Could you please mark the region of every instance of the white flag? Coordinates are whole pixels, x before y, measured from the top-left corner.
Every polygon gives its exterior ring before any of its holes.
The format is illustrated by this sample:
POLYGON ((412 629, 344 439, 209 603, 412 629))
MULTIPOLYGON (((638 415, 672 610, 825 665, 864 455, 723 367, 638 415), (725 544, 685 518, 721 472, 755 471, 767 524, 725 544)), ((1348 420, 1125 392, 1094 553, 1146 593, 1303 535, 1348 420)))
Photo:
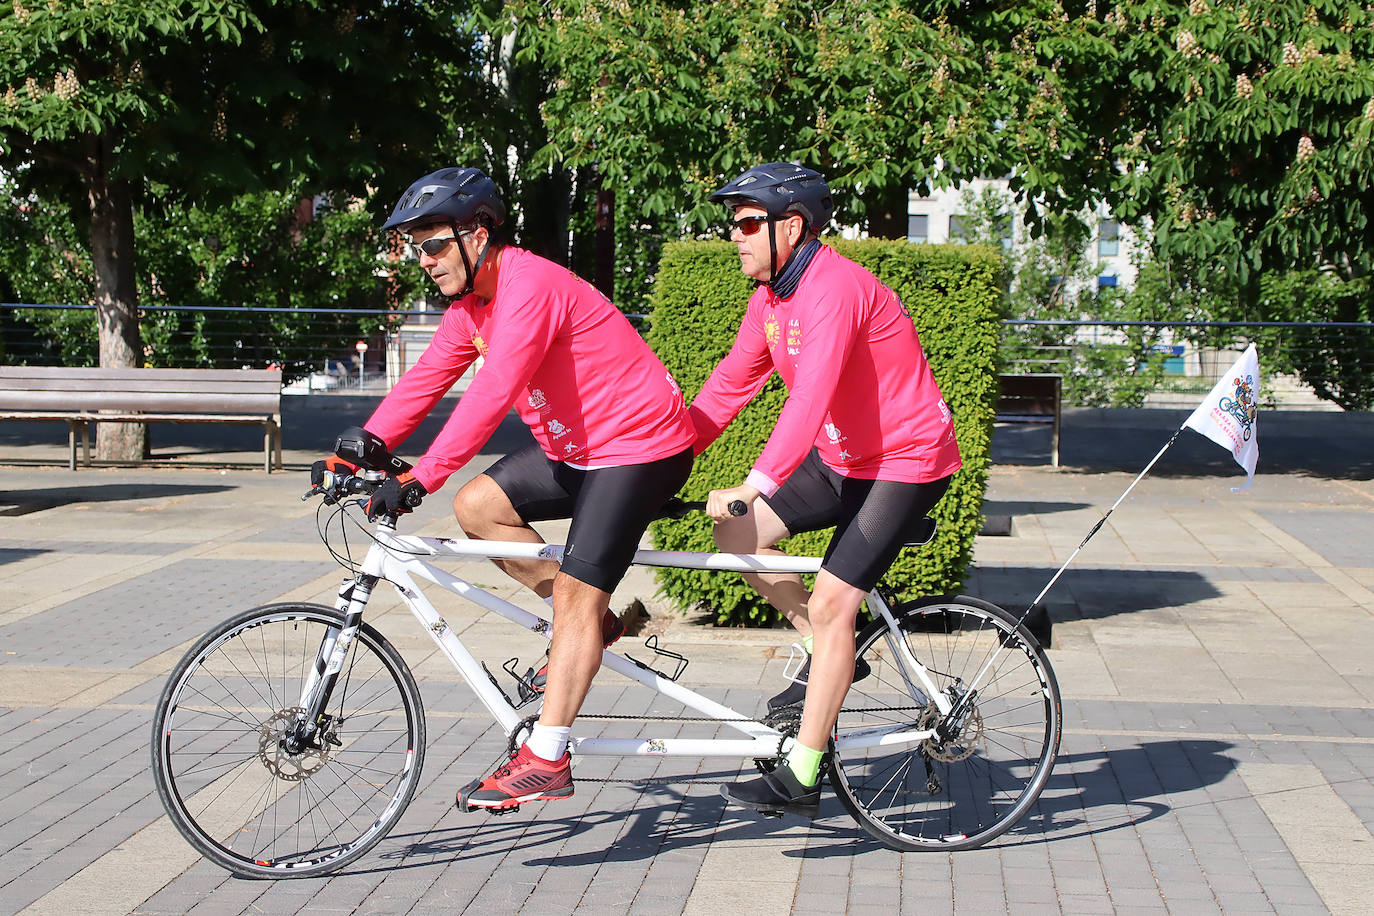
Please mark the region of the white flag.
POLYGON ((1256 347, 1253 342, 1213 388, 1184 424, 1229 450, 1238 464, 1246 470, 1248 477, 1244 487, 1232 488, 1233 492, 1246 489, 1252 484, 1258 456, 1257 403, 1259 391, 1259 370, 1256 347))

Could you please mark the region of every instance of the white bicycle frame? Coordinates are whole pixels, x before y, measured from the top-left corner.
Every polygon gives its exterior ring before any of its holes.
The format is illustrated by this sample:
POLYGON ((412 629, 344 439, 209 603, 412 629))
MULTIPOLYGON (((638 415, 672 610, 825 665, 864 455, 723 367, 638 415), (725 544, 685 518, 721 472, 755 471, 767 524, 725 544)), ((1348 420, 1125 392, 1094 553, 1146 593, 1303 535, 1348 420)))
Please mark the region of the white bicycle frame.
MULTIPOLYGON (((403 536, 384 525, 376 526, 375 539, 359 569, 362 576, 387 580, 507 734, 513 733, 523 718, 418 587, 416 579, 428 581, 549 639, 552 623, 428 563, 423 558, 500 558, 562 561, 562 545, 403 536)), ((744 738, 571 737, 573 752, 591 756, 656 756, 767 758, 786 751, 793 741, 774 729, 701 695, 607 648, 602 654, 601 665, 742 733, 744 738)), ((636 551, 635 565, 727 571, 814 573, 820 569, 821 558, 647 550, 636 551)), ((887 622, 889 648, 906 662, 902 669, 909 695, 932 699, 943 716, 954 703, 936 687, 925 667, 911 653, 884 598, 874 589, 865 598, 871 612, 887 622), (907 672, 913 672, 920 683, 912 682, 907 672)), ((934 729, 918 729, 898 724, 854 729, 835 736, 839 754, 879 746, 906 746, 933 737, 934 729)), ((321 659, 328 659, 325 673, 338 672, 357 631, 344 629, 322 648, 321 659)), ((371 594, 357 578, 345 582, 335 606, 341 612, 360 614, 371 594)), ((301 707, 308 709, 319 679, 317 671, 303 687, 301 707)))

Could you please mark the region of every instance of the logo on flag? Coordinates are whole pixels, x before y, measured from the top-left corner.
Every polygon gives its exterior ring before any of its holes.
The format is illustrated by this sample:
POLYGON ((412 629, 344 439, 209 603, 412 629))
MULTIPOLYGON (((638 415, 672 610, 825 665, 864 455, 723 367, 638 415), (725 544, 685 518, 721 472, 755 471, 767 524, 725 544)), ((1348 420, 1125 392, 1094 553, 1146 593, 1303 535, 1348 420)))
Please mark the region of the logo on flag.
POLYGON ((1257 416, 1257 402, 1259 391, 1259 371, 1256 347, 1253 342, 1213 388, 1184 424, 1231 452, 1235 460, 1247 473, 1247 484, 1232 491, 1247 489, 1251 485, 1258 457, 1257 416))

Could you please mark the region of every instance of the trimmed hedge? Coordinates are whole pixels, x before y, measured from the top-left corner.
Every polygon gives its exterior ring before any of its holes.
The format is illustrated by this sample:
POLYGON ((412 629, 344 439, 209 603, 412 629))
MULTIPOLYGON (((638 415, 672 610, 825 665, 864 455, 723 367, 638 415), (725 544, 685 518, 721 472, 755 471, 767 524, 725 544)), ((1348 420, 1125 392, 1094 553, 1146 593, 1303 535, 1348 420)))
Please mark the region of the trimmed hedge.
MULTIPOLYGON (((939 246, 880 240, 838 240, 832 244, 842 254, 866 267, 897 293, 910 312, 942 392, 952 412, 964 465, 934 513, 940 525, 936 538, 920 551, 904 550, 883 581, 899 595, 938 594, 956 591, 963 579, 981 523, 981 506, 987 480, 989 442, 997 394, 998 309, 1003 297, 1004 262, 993 248, 959 245, 939 246)), ((664 247, 653 294, 649 343, 679 382, 690 401, 732 345, 754 285, 740 270, 736 246, 724 241, 677 242, 664 247)), ((740 484, 769 437, 787 394, 777 374, 697 462, 683 493, 689 499, 703 499, 710 489, 740 484)), ((683 608, 704 603, 722 625, 771 626, 782 617, 736 574, 660 568, 657 573, 661 593, 683 608)), ((652 537, 661 550, 715 551, 710 520, 700 513, 686 520, 654 523, 652 537)), ((822 555, 830 530, 801 534, 782 543, 782 548, 795 555, 822 555)))

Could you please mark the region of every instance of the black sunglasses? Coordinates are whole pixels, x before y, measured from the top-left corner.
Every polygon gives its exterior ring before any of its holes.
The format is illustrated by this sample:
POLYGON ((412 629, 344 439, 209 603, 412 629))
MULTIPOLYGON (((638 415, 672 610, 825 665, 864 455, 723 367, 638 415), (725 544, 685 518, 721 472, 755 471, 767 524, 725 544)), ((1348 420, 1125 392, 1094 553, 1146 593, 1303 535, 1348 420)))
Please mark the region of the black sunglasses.
POLYGON ((431 257, 437 257, 446 247, 448 243, 456 240, 456 236, 452 235, 436 236, 428 238, 421 242, 417 243, 412 242, 411 247, 431 257))
POLYGON ((743 217, 737 220, 727 221, 728 231, 732 232, 737 229, 743 236, 751 236, 758 232, 762 225, 768 221, 769 217, 765 216, 753 216, 743 217))

